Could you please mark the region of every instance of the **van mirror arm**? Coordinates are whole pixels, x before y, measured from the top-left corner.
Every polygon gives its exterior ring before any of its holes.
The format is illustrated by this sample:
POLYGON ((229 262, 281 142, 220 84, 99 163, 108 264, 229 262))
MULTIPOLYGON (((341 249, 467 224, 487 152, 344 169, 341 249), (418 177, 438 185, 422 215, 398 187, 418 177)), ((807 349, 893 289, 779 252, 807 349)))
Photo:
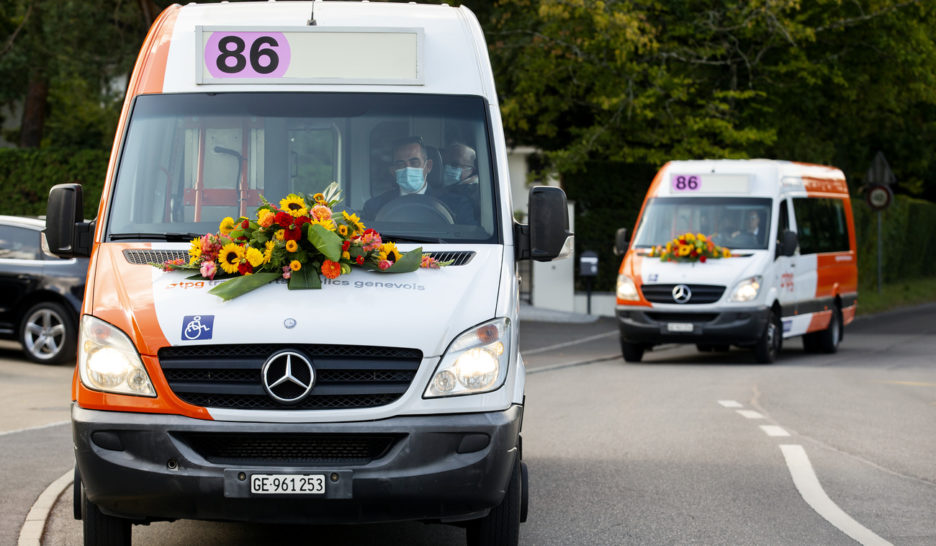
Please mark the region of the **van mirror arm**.
POLYGON ((515 223, 513 225, 514 237, 515 259, 517 261, 531 259, 530 245, 530 241, 529 237, 530 231, 528 224, 515 223))

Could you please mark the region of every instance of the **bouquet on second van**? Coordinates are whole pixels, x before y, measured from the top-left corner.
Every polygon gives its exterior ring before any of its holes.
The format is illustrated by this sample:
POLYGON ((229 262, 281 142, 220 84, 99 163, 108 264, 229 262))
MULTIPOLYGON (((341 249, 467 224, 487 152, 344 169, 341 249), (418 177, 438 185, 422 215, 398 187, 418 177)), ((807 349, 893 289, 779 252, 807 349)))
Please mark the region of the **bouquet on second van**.
POLYGON ((257 210, 255 219, 227 217, 222 221, 216 234, 207 234, 191 241, 188 260, 181 258, 154 265, 166 271, 181 270, 199 271, 198 278, 232 277, 208 291, 227 301, 280 278, 287 279, 289 289, 318 289, 322 286, 319 274, 331 280, 350 272, 353 266, 384 273, 409 273, 421 267, 437 269, 448 264, 422 254, 421 247, 402 254, 393 242, 384 242, 378 232, 365 226, 357 215, 342 211, 340 216, 332 211, 341 199, 339 186, 333 182, 324 192, 304 197, 290 193, 276 205, 262 198, 263 203, 257 210))

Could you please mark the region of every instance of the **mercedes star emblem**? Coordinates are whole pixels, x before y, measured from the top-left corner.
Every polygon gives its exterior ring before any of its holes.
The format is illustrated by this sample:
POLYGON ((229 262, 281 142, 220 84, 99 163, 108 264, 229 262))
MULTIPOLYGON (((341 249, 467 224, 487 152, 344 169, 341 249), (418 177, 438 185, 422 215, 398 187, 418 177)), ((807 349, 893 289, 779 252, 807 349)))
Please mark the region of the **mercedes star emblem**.
POLYGON ((692 293, 690 289, 687 285, 683 284, 679 284, 673 287, 672 296, 675 302, 681 304, 687 303, 691 298, 692 293))
POLYGON ((265 390, 273 399, 286 404, 297 403, 307 396, 315 383, 315 371, 310 361, 303 355, 293 350, 282 350, 270 356, 265 362, 262 369, 262 382, 265 390))

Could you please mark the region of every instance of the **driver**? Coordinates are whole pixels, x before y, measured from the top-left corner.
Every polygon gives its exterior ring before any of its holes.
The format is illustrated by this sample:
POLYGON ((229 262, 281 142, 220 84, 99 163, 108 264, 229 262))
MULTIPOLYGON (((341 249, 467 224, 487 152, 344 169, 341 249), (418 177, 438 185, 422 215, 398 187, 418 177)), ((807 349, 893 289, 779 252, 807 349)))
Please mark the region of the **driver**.
POLYGON ((433 161, 428 157, 421 137, 415 136, 395 141, 393 149, 393 160, 389 169, 398 187, 373 197, 365 203, 362 215, 366 218, 373 219, 384 205, 399 197, 410 195, 424 195, 441 201, 452 213, 455 223, 462 224, 473 223, 473 210, 470 202, 467 198, 448 191, 434 189, 427 183, 427 178, 433 167, 433 161))

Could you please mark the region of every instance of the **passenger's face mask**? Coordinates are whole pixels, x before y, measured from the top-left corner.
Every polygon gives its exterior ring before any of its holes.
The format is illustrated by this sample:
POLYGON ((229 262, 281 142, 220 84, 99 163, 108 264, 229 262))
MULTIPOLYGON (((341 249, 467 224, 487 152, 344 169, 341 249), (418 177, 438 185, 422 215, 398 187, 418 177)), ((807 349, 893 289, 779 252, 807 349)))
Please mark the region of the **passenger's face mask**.
POLYGON ((457 184, 461 182, 461 178, 463 169, 461 167, 457 167, 449 165, 445 165, 443 172, 443 182, 445 186, 449 186, 457 184))
POLYGON ((421 189, 424 183, 423 168, 405 167, 407 168, 395 170, 396 182, 404 193, 413 193, 421 189))

